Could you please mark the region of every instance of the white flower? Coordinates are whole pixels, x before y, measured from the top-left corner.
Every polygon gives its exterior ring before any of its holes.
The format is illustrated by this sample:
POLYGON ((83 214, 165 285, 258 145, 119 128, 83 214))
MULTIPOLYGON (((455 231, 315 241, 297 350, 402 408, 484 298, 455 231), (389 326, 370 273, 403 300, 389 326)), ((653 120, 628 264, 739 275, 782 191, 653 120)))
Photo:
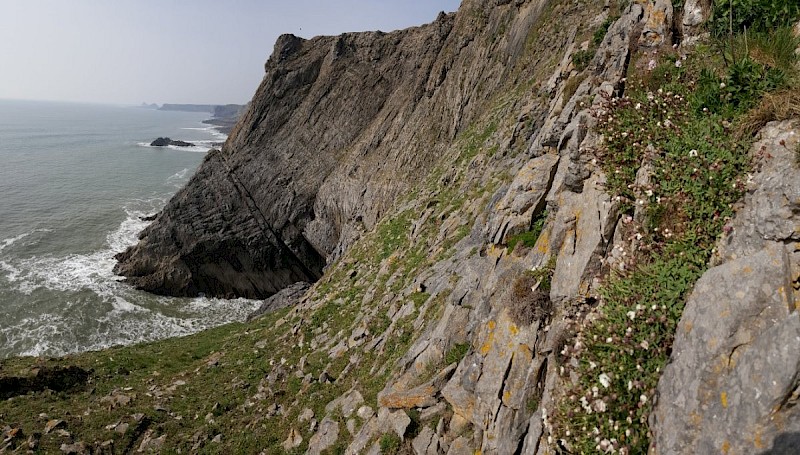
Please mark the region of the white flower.
POLYGON ((625 314, 633 321, 634 319, 635 321, 636 316, 636 312, 634 311, 630 311, 625 314))
POLYGON ((648 350, 649 348, 649 343, 645 340, 640 343, 640 345, 644 350, 648 350))
POLYGON ((582 407, 587 413, 591 414, 593 411, 591 406, 590 406, 586 397, 581 397, 580 402, 580 403, 582 407))
POLYGON ((604 388, 608 388, 610 384, 610 378, 606 373, 602 373, 599 377, 598 379, 600 383, 604 388))
POLYGON ((605 342, 609 344, 613 342, 613 338, 609 337, 605 340, 607 341, 605 342))
POLYGON ((727 85, 723 82, 721 82, 720 85, 720 89, 724 89, 726 86, 727 85))
POLYGON ((681 68, 682 65, 682 61, 680 60, 676 60, 675 63, 675 67, 677 68, 681 68))
POLYGON ((698 155, 698 150, 694 149, 691 149, 689 153, 689 157, 697 157, 698 155))
POLYGON ((594 370, 597 366, 597 364, 595 362, 591 361, 589 362, 590 370, 594 370))
POLYGON ((604 401, 600 400, 596 400, 593 404, 594 410, 599 413, 604 413, 607 409, 606 403, 604 401))
POLYGON ((635 106, 636 111, 637 110, 640 110, 641 108, 641 103, 637 103, 635 106))
POLYGON ((629 391, 631 391, 633 387, 633 385, 632 381, 629 380, 628 382, 627 389, 629 391))
POLYGON ((646 395, 642 394, 640 397, 640 401, 643 405, 644 404, 646 403, 648 399, 646 395))
POLYGON ((653 192, 652 190, 648 190, 647 189, 646 194, 648 197, 652 197, 654 193, 653 192))

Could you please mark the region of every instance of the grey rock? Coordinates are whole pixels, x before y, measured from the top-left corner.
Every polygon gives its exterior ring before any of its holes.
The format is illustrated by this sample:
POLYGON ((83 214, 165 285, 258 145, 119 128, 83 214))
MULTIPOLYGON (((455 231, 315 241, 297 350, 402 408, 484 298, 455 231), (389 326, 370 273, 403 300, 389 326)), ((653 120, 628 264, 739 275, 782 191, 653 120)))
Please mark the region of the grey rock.
POLYGON ((583 193, 579 194, 568 191, 563 192, 556 197, 555 202, 560 209, 553 223, 551 238, 551 245, 559 250, 551 288, 551 301, 560 302, 572 299, 587 292, 587 277, 597 274, 600 268, 600 260, 604 255, 608 243, 613 234, 617 219, 616 208, 607 193, 602 190, 605 179, 602 175, 593 175, 586 183, 583 193))
POLYGON ((671 0, 654 0, 646 3, 645 14, 645 22, 643 31, 639 40, 639 44, 646 47, 657 47, 666 44, 671 44, 672 25, 673 15, 673 6, 671 0))
POLYGON ((473 446, 469 440, 462 436, 460 436, 451 443, 448 452, 447 450, 447 455, 473 455, 474 451, 473 446))
POLYGON ((497 244, 503 244, 510 237, 530 229, 534 216, 544 209, 545 197, 549 191, 552 184, 559 157, 553 154, 546 154, 528 161, 515 177, 504 197, 497 204, 492 213, 494 218, 487 225, 487 238, 497 244))
POLYGON ((681 29, 683 37, 683 42, 690 44, 696 41, 698 36, 704 33, 703 26, 711 14, 712 10, 712 0, 687 0, 683 6, 683 16, 681 20, 681 29))
POLYGON ((305 408, 298 417, 298 422, 302 422, 311 421, 314 417, 314 411, 309 408, 305 408))
POLYGON ((368 406, 361 406, 357 411, 357 416, 363 420, 366 420, 370 418, 374 415, 374 412, 372 408, 368 406))
POLYGON ((331 447, 336 443, 339 437, 339 423, 327 417, 319 424, 319 430, 310 438, 307 453, 309 455, 320 455, 322 452, 331 447))
POLYGON ((401 438, 403 438, 405 434, 407 429, 411 422, 411 420, 408 416, 405 411, 401 410, 397 410, 389 413, 386 419, 386 422, 393 431, 401 438))
POLYGON ((65 454, 70 455, 82 455, 89 454, 90 452, 85 443, 81 442, 75 442, 77 443, 67 444, 65 443, 60 445, 60 451, 65 454))
POLYGON ((412 440, 412 447, 415 455, 437 455, 440 453, 439 446, 439 438, 430 427, 425 426, 416 437, 412 440))
POLYGON ((800 122, 787 121, 770 123, 759 133, 759 139, 753 146, 753 152, 760 154, 759 165, 761 170, 752 177, 748 192, 744 199, 744 205, 738 212, 734 220, 729 224, 732 234, 726 237, 719 246, 719 257, 725 260, 753 254, 773 242, 783 243, 800 241, 800 226, 797 218, 800 211, 800 172, 795 161, 795 151, 800 143, 800 122))
POLYGON ((329 414, 339 410, 345 418, 349 417, 358 409, 360 405, 364 403, 364 399, 360 392, 353 390, 327 404, 325 408, 327 414, 329 414))
POLYGON ((288 437, 282 444, 283 449, 288 452, 292 449, 297 447, 301 444, 303 440, 302 436, 296 429, 292 428, 289 433, 288 437))
POLYGON ((305 282, 299 282, 291 285, 265 300, 260 307, 248 316, 248 321, 253 320, 265 314, 296 305, 310 287, 310 284, 305 282))

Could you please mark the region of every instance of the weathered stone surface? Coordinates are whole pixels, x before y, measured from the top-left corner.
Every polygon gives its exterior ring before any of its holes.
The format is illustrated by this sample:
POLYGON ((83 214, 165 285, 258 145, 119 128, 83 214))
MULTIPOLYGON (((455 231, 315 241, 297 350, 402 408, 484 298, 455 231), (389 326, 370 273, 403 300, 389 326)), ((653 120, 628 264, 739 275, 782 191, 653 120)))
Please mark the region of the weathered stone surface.
POLYGON ((431 379, 424 384, 414 387, 409 390, 398 390, 397 388, 402 386, 402 383, 395 383, 393 388, 381 392, 378 396, 379 405, 386 407, 395 409, 402 408, 406 409, 417 408, 426 408, 437 404, 438 400, 437 396, 444 385, 456 369, 456 364, 453 364, 440 371, 431 379))
POLYGON ((681 20, 682 30, 681 29, 684 42, 690 44, 696 40, 697 36, 703 33, 703 26, 710 15, 712 11, 712 0, 687 0, 683 6, 683 16, 681 20))
POLYGON ((360 392, 353 390, 334 400, 326 405, 325 409, 328 414, 339 410, 345 418, 350 417, 358 409, 360 405, 364 403, 364 399, 360 392))
POLYGON ((615 207, 607 193, 602 190, 605 179, 602 175, 594 175, 586 182, 582 194, 565 191, 555 198, 560 209, 553 223, 551 238, 552 245, 558 248, 558 257, 551 287, 551 298, 553 302, 561 302, 587 293, 588 276, 596 274, 600 266, 600 258, 604 256, 606 248, 613 234, 617 219, 615 207))
POLYGON ((302 436, 296 429, 292 428, 289 433, 288 437, 282 444, 283 449, 288 452, 292 449, 297 447, 301 444, 303 440, 302 436))
POLYGON ((81 442, 75 442, 77 443, 67 444, 65 443, 60 445, 60 451, 65 454, 70 455, 84 455, 90 453, 85 443, 81 442))
POLYGON ((450 445, 447 455, 474 455, 474 450, 470 441, 463 437, 457 437, 450 445))
POLYGON ((408 416, 404 410, 398 410, 385 414, 385 419, 381 419, 379 412, 379 421, 383 420, 400 438, 404 437, 406 430, 412 421, 408 416))
POLYGON ((339 423, 327 417, 321 423, 317 432, 310 438, 307 453, 309 455, 320 455, 325 450, 333 446, 337 441, 339 437, 339 423))
POLYGON ((416 455, 439 455, 439 438, 429 426, 425 426, 417 437, 412 442, 412 447, 416 455))
POLYGON ((800 141, 800 122, 782 122, 770 123, 759 134, 759 141, 754 144, 753 150, 758 156, 758 160, 761 170, 753 176, 749 185, 750 190, 744 199, 744 205, 730 224, 732 235, 727 236, 720 244, 719 255, 723 260, 746 256, 760 250, 768 243, 777 242, 783 243, 800 242, 800 222, 797 217, 800 212, 800 172, 795 161, 795 151, 800 141))
POLYGON ((494 217, 487 225, 486 234, 488 239, 497 244, 503 244, 510 237, 530 229, 534 216, 544 209, 545 197, 549 191, 552 183, 559 157, 554 154, 546 154, 527 162, 514 179, 505 195, 497 204, 492 213, 494 217))
POLYGON ((298 282, 282 290, 276 294, 268 298, 262 303, 260 307, 248 316, 248 321, 252 320, 262 315, 288 307, 296 305, 310 287, 310 284, 305 282, 298 282))
POLYGON ((800 171, 793 163, 792 146, 797 143, 797 132, 791 122, 769 124, 762 133, 762 141, 755 145, 754 152, 763 154, 760 172, 753 179, 751 190, 732 224, 732 233, 721 242, 719 265, 707 271, 698 282, 688 301, 676 333, 671 362, 666 368, 658 386, 659 400, 651 418, 657 453, 717 452, 722 453, 761 453, 773 446, 781 446, 789 435, 800 432, 800 410, 797 406, 800 366, 800 315, 798 305, 800 295, 793 282, 800 274, 800 251, 797 240, 798 186, 800 171))
POLYGON ((640 45, 648 47, 657 47, 666 44, 670 44, 672 31, 673 7, 671 0, 651 0, 646 4, 645 11, 645 22, 643 31, 639 40, 640 45))
MULTIPOLYGON (((159 294, 267 297, 295 282, 317 280, 327 260, 337 257, 365 229, 371 229, 386 210, 442 156, 443 143, 433 146, 439 138, 453 138, 481 112, 474 108, 490 95, 477 92, 478 84, 494 85, 501 80, 509 61, 486 59, 483 45, 471 44, 477 30, 469 17, 443 14, 432 24, 389 33, 369 32, 306 40, 286 34, 279 39, 267 64, 264 80, 224 146, 224 152, 212 151, 185 188, 178 192, 140 237, 140 243, 118 256, 115 271, 136 287, 159 294)), ((497 5, 474 5, 488 11, 497 5)))

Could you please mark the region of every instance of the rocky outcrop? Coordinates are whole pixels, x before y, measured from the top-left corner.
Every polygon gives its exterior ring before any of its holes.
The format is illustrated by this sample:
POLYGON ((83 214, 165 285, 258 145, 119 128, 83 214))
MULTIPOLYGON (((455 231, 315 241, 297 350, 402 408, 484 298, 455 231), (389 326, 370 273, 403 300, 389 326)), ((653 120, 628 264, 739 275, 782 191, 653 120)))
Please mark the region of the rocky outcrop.
POLYGON ((299 302, 299 301, 308 290, 311 285, 305 282, 298 282, 282 290, 263 301, 259 308, 248 316, 248 320, 252 320, 264 314, 288 307, 293 306, 299 302))
MULTIPOLYGON (((637 238, 625 227, 648 216, 641 208, 622 216, 622 202, 607 193, 607 179, 594 151, 602 146, 596 115, 609 99, 625 93, 628 66, 641 46, 653 57, 682 37, 673 14, 682 13, 684 39, 700 30, 687 28, 707 17, 707 1, 687 2, 681 11, 667 1, 632 2, 619 11, 598 2, 527 0, 465 1, 457 15, 442 15, 430 25, 386 34, 377 32, 308 39, 282 35, 266 67, 266 77, 222 150, 209 153, 197 174, 142 234, 140 243, 119 256, 118 271, 139 288, 176 295, 208 294, 265 297, 264 312, 291 305, 274 325, 285 332, 269 350, 271 371, 265 379, 288 415, 300 415, 279 437, 287 451, 307 445, 310 454, 347 446, 346 453, 375 453, 399 439, 416 453, 551 453, 556 446, 551 417, 567 390, 578 381, 566 344, 597 317, 603 304, 599 289, 611 270, 625 267, 624 250, 637 238), (327 401, 323 415, 300 409, 306 390, 327 401), (538 223, 544 226, 532 243, 506 247, 538 223), (283 400, 282 377, 290 377, 301 393, 283 400), (574 61, 590 50, 595 51, 585 69, 574 61), (579 28, 556 27, 559 17, 569 17, 579 28), (317 286, 289 285, 319 279, 324 268, 328 274, 317 286), (610 22, 606 36, 594 35, 610 22)), ((718 452, 749 453, 790 444, 797 426, 798 326, 798 185, 795 124, 770 124, 755 151, 762 160, 749 194, 718 249, 717 261, 696 286, 678 331, 672 358, 661 382, 652 423, 656 453, 718 452)), ((643 187, 652 170, 645 164, 635 173, 643 187)))
POLYGON ((759 158, 760 169, 752 178, 744 204, 730 225, 730 234, 721 241, 717 259, 718 265, 706 272, 696 285, 679 324, 673 349, 672 361, 665 370, 658 387, 658 404, 652 417, 657 452, 665 454, 694 452, 742 454, 765 453, 773 447, 778 454, 783 439, 796 440, 800 429, 800 350, 800 233, 797 218, 800 213, 800 174, 795 155, 800 139, 800 124, 789 122, 768 124, 753 151, 759 158))
MULTIPOLYGON (((435 163, 447 159, 442 147, 468 125, 505 74, 510 75, 514 59, 522 58, 526 23, 521 19, 509 32, 513 40, 503 44, 498 58, 487 58, 483 42, 475 42, 476 30, 492 24, 488 16, 498 4, 507 9, 507 2, 468 2, 463 5, 461 19, 443 13, 433 24, 391 33, 371 32, 305 40, 288 34, 280 38, 266 66, 267 73, 252 102, 225 144, 225 152, 211 152, 194 177, 166 206, 158 219, 143 232, 138 245, 119 255, 115 270, 136 287, 161 294, 266 297, 296 281, 316 281, 326 263, 340 255, 364 230, 369 230, 406 190, 435 163)), ((545 4, 538 1, 524 4, 526 21, 545 4)))
POLYGON ((160 137, 150 143, 150 146, 155 147, 173 146, 182 147, 193 147, 196 145, 191 143, 179 140, 174 140, 168 137, 160 137))

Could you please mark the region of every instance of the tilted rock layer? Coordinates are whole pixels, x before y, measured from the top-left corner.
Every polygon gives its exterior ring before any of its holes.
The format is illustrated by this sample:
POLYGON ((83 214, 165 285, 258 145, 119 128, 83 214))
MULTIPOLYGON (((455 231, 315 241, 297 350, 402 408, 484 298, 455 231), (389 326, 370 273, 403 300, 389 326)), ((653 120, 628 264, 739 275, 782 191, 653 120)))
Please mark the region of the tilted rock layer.
MULTIPOLYGON (((599 281, 623 261, 614 248, 627 245, 619 204, 606 191, 606 178, 591 151, 602 144, 591 109, 624 92, 628 67, 638 48, 671 47, 675 29, 689 42, 708 15, 708 1, 689 1, 678 18, 671 1, 611 2, 540 0, 466 0, 456 15, 443 14, 429 25, 391 33, 371 32, 310 39, 281 36, 268 62, 264 81, 221 152, 211 152, 198 171, 142 234, 140 243, 119 256, 117 271, 141 289, 172 295, 271 296, 297 282, 322 280, 305 294, 305 285, 293 286, 266 303, 265 309, 294 305, 275 327, 284 331, 270 351, 276 366, 266 378, 277 391, 288 372, 303 383, 303 395, 281 404, 292 417, 306 392, 339 396, 309 429, 286 428, 284 449, 306 446, 310 454, 345 446, 348 453, 379 453, 383 436, 414 437, 409 445, 415 453, 551 453, 555 447, 548 417, 573 380, 559 369, 563 345, 596 309, 599 281), (522 317, 512 292, 519 278, 549 267, 554 270, 544 306, 522 317), (544 223, 535 245, 508 250, 509 240, 532 229, 537 220, 544 223), (359 408, 357 422, 348 403, 356 394, 379 409, 359 408), (312 356, 324 359, 322 372, 307 364, 312 356), (408 434, 411 415, 425 425, 408 434), (585 68, 575 64, 587 52, 591 57, 585 68), (376 391, 373 377, 388 378, 376 391), (593 38, 604 23, 608 32, 593 38)), ((720 245, 718 263, 697 283, 675 340, 673 363, 665 371, 651 425, 656 453, 747 452, 769 447, 797 427, 798 327, 797 311, 798 167, 792 163, 797 123, 771 124, 762 134, 765 147, 786 147, 786 153, 769 152, 728 238, 720 245)))

